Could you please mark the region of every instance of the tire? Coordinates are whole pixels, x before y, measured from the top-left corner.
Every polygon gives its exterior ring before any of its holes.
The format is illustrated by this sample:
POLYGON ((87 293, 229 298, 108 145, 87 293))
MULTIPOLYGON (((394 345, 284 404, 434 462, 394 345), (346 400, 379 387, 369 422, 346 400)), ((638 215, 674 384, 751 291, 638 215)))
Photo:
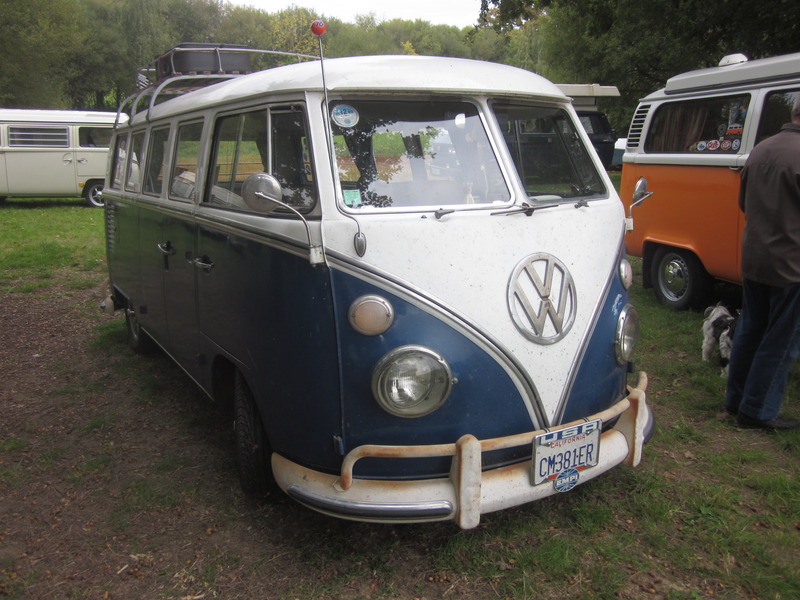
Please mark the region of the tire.
POLYGON ((257 497, 265 495, 273 482, 270 463, 271 451, 264 429, 262 421, 251 392, 241 373, 236 372, 234 387, 234 426, 236 449, 236 456, 241 488, 248 496, 257 497))
POLYGON ((84 197, 90 207, 103 207, 105 204, 102 194, 104 183, 103 181, 89 181, 84 189, 84 197))
POLYGON ((712 291, 714 281, 708 274, 699 259, 689 251, 667 247, 661 247, 656 251, 651 266, 651 280, 655 297, 662 304, 676 310, 685 310, 702 306, 712 291))
POLYGON ((134 310, 128 307, 125 311, 127 338, 128 345, 132 350, 138 354, 149 354, 155 351, 157 347, 155 343, 146 332, 142 329, 134 310))

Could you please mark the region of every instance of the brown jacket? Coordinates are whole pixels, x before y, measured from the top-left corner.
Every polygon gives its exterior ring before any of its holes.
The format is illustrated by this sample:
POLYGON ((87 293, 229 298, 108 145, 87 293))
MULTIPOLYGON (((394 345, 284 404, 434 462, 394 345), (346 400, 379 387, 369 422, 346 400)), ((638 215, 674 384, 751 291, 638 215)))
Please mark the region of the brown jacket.
POLYGON ((794 283, 800 283, 800 124, 789 123, 783 126, 778 133, 758 144, 752 151, 742 172, 739 202, 740 207, 745 213, 746 221, 742 242, 742 272, 744 278, 764 284, 782 287, 794 283))

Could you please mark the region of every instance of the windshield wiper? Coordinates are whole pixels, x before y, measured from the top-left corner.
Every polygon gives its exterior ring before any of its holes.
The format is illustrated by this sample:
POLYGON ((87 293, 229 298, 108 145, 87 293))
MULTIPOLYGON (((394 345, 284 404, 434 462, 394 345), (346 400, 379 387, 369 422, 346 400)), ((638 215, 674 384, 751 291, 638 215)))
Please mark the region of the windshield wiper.
POLYGON ((438 220, 442 218, 444 216, 455 212, 455 209, 451 209, 439 208, 434 213, 435 218, 438 220))
POLYGON ((560 206, 564 203, 557 203, 533 205, 529 204, 526 202, 522 202, 520 206, 516 206, 505 210, 491 213, 492 216, 498 215, 507 216, 509 215, 523 213, 527 216, 531 216, 534 211, 560 206))

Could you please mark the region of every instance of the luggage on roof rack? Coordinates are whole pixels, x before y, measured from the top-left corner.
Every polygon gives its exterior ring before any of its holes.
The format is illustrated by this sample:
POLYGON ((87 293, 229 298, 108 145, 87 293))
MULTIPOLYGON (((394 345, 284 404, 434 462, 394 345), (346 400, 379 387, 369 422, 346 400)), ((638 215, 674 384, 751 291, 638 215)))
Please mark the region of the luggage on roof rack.
MULTIPOLYGON (((183 43, 155 57, 154 67, 141 68, 137 75, 136 85, 137 91, 124 99, 118 108, 118 124, 120 114, 126 113, 132 120, 137 113, 146 111, 148 121, 150 112, 155 105, 194 90, 252 72, 251 57, 257 55, 280 57, 285 59, 290 57, 299 62, 306 60, 319 60, 318 56, 275 50, 255 49, 244 46, 224 44, 194 43, 183 43)), ((256 70, 264 69, 264 66, 257 66, 256 70)))
POLYGON ((157 81, 181 75, 210 74, 243 74, 251 71, 250 54, 253 50, 246 47, 223 44, 183 43, 161 54, 155 59, 157 76, 157 81))

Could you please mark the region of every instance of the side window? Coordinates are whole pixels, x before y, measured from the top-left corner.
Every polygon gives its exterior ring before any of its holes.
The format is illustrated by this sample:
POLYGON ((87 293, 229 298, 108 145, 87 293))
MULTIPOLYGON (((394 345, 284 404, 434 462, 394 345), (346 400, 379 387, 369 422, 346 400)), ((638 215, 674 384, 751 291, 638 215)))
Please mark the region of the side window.
POLYGON ((10 126, 8 130, 9 134, 9 146, 14 147, 34 147, 57 148, 65 148, 69 147, 69 132, 67 127, 43 127, 21 126, 10 126))
POLYGON ((203 125, 201 121, 180 126, 178 130, 178 137, 175 150, 169 193, 170 198, 184 200, 193 200, 195 191, 198 159, 203 125))
POLYGON ((246 205, 241 195, 241 188, 246 179, 255 173, 268 172, 277 178, 281 186, 283 201, 301 211, 312 209, 316 201, 316 192, 311 171, 311 162, 303 113, 295 109, 267 109, 222 117, 217 121, 206 202, 214 205, 247 210, 251 208, 246 205))
POLYGON ((734 154, 740 150, 743 130, 747 116, 750 100, 749 94, 735 96, 715 97, 661 104, 655 114, 645 144, 645 151, 652 153, 673 153, 734 154))
POLYGON ((86 126, 81 126, 79 129, 79 147, 94 147, 107 148, 110 146, 110 142, 113 131, 112 127, 86 126))
POLYGON ((128 157, 128 162, 125 189, 128 191, 138 192, 140 188, 140 162, 144 145, 145 131, 133 133, 131 141, 131 146, 128 157))
POLYGON ((272 111, 271 128, 271 172, 278 180, 281 185, 284 202, 301 211, 309 210, 316 204, 316 193, 312 175, 308 141, 303 114, 297 110, 272 111))
POLYGON ((763 107, 759 124, 756 142, 757 143, 777 133, 784 124, 791 122, 791 109, 796 99, 800 93, 800 89, 793 90, 785 90, 770 92, 767 96, 763 107))
POLYGON ((146 161, 145 176, 143 184, 143 189, 144 193, 152 195, 160 196, 162 192, 163 188, 164 175, 166 166, 167 146, 170 128, 166 128, 156 129, 151 132, 149 146, 146 161))
POLYGON ((114 152, 111 175, 111 187, 117 189, 121 189, 122 185, 122 174, 126 160, 127 155, 126 150, 128 138, 128 133, 117 136, 114 152))
POLYGON ((268 114, 266 110, 252 112, 224 117, 218 120, 215 134, 213 158, 213 165, 210 172, 211 178, 207 200, 210 204, 245 209, 245 204, 241 195, 241 189, 244 182, 251 174, 267 171, 267 120, 268 114))

